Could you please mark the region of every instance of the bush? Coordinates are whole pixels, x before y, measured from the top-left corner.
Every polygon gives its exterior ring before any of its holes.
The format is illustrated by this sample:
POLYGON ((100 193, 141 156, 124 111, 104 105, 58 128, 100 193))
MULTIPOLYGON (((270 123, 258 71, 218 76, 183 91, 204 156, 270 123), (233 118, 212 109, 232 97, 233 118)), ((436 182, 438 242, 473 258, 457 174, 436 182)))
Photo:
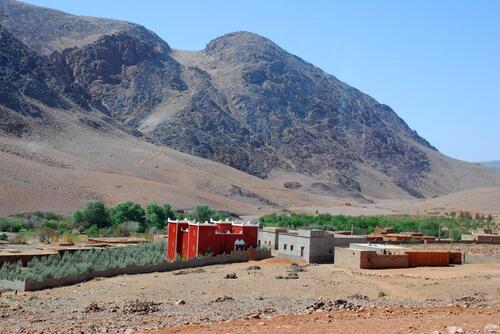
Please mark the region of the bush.
POLYGON ((56 241, 56 240, 59 235, 56 230, 50 227, 46 226, 45 226, 38 230, 38 232, 39 240, 44 243, 50 243, 56 241))
POLYGON ((118 237, 127 237, 136 232, 139 228, 139 224, 136 222, 124 222, 126 223, 116 225, 113 229, 112 234, 113 236, 118 237))
POLYGON ((5 233, 0 233, 0 240, 5 241, 9 238, 8 237, 5 233))
POLYGON ((131 246, 119 248, 102 249, 97 249, 85 251, 79 251, 72 253, 67 252, 62 256, 52 256, 40 258, 36 258, 29 262, 25 270, 21 270, 21 263, 14 264, 4 263, 0 268, 0 279, 15 280, 20 280, 29 279, 37 281, 42 281, 49 278, 58 278, 77 275, 82 273, 99 271, 117 268, 123 268, 132 265, 141 265, 160 264, 166 262, 166 242, 159 242, 157 243, 148 243, 135 246, 131 246))
POLYGON ((7 219, 3 218, 0 219, 0 231, 3 232, 10 232, 15 233, 20 232, 20 231, 25 229, 23 222, 20 218, 8 218, 7 219))
POLYGON ((86 204, 84 209, 75 212, 73 216, 73 221, 76 226, 81 228, 79 229, 84 229, 88 227, 93 225, 99 228, 105 228, 111 226, 111 221, 109 213, 102 201, 91 201, 86 204))
POLYGON ((137 222, 141 225, 144 225, 145 219, 145 212, 143 208, 139 204, 128 201, 127 202, 123 202, 111 209, 111 218, 113 225, 116 225, 131 221, 137 222))
POLYGON ((200 222, 210 221, 210 220, 215 213, 215 211, 206 205, 197 205, 194 211, 188 215, 189 220, 194 220, 200 222))
POLYGON ((99 229, 96 225, 92 225, 86 230, 86 234, 91 237, 95 237, 99 235, 99 229))
MULTIPOLYGON (((165 230, 165 223, 167 219, 175 219, 175 214, 170 204, 165 204, 162 206, 156 203, 150 203, 146 209, 146 220, 148 227, 155 227, 160 230, 165 230)), ((144 228, 145 231, 148 228, 144 228)))

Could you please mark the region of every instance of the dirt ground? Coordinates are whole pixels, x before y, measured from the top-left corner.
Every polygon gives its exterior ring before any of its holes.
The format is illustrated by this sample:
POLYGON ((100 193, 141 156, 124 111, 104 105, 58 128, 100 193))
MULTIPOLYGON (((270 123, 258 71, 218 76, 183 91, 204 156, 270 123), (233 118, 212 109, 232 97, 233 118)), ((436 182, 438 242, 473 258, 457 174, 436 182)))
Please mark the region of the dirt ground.
POLYGON ((486 310, 480 309, 466 309, 454 307, 408 308, 372 309, 360 312, 328 312, 316 313, 312 315, 286 316, 262 320, 258 319, 243 321, 239 320, 210 325, 190 325, 161 330, 148 331, 144 333, 166 334, 175 333, 179 334, 188 333, 249 333, 256 332, 261 334, 298 333, 322 334, 327 333, 355 334, 362 333, 430 333, 437 331, 446 333, 448 327, 454 326, 459 327, 468 332, 482 332, 487 325, 499 326, 500 312, 499 308, 486 310))
MULTIPOLYGON (((354 270, 337 267, 331 264, 296 266, 287 260, 272 258, 261 261, 212 266, 181 271, 138 275, 129 275, 99 279, 76 285, 34 292, 19 293, 7 292, 0 296, 0 333, 123 333, 128 329, 145 330, 168 329, 167 333, 177 330, 181 333, 190 331, 216 333, 234 331, 241 326, 274 332, 277 326, 282 326, 281 333, 291 323, 304 321, 304 332, 308 325, 315 330, 338 323, 372 325, 371 319, 377 323, 390 316, 393 330, 403 327, 406 334, 409 325, 417 325, 428 320, 428 326, 438 330, 445 325, 466 325, 470 318, 470 326, 483 326, 500 318, 500 261, 476 262, 453 267, 380 270, 354 270), (335 305, 345 302, 345 309, 318 307, 318 300, 335 305), (223 278, 229 273, 236 273, 237 279, 223 278), (297 279, 278 279, 277 276, 286 277, 291 273, 297 279), (403 312, 400 317, 393 316, 398 312, 403 312), (332 318, 325 319, 328 313, 332 318)), ((500 255, 500 246, 492 246, 493 252, 500 255)), ((462 245, 463 249, 475 247, 462 245)))

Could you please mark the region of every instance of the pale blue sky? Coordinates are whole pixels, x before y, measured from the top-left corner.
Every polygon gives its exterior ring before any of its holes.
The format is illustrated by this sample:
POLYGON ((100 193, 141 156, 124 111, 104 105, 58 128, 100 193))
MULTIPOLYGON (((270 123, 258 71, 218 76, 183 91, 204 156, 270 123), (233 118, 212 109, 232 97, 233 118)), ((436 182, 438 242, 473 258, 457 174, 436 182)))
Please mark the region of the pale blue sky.
POLYGON ((141 24, 154 31, 169 43, 173 48, 191 50, 201 49, 212 39, 228 32, 244 30, 254 32, 269 38, 288 51, 308 61, 393 108, 408 124, 445 154, 464 160, 475 161, 500 159, 500 1, 469 0, 381 1, 316 1, 270 0, 234 1, 210 0, 148 1, 126 0, 28 0, 33 4, 54 8, 76 14, 121 19, 141 24))

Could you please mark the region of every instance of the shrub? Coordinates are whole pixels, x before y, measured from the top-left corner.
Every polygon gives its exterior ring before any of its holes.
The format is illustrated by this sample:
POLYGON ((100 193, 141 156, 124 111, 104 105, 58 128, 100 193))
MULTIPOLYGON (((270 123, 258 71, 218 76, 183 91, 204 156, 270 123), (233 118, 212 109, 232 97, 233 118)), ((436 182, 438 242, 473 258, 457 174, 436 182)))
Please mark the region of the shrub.
POLYGON ((201 222, 210 221, 210 220, 215 213, 215 211, 206 205, 197 205, 194 211, 195 212, 190 213, 188 216, 189 219, 194 220, 201 222))
POLYGON ((38 236, 40 241, 46 243, 50 243, 56 241, 58 234, 56 230, 50 227, 46 226, 45 226, 38 230, 38 236))
POLYGON ((93 237, 95 237, 99 235, 99 230, 97 226, 95 225, 91 225, 86 231, 87 235, 93 237))
POLYGON ((0 240, 4 241, 8 239, 8 236, 4 233, 0 233, 0 240))
POLYGON ((136 232, 139 228, 139 224, 136 222, 124 222, 126 223, 116 225, 113 229, 112 234, 117 237, 127 237, 136 232))
POLYGON ((102 249, 97 249, 85 251, 79 251, 72 253, 67 252, 62 256, 52 256, 40 258, 36 258, 29 262, 24 271, 21 268, 21 263, 13 264, 4 263, 0 268, 0 279, 17 280, 29 279, 37 281, 42 281, 49 278, 58 278, 77 275, 82 273, 100 271, 109 269, 122 268, 132 265, 143 265, 160 264, 166 262, 166 242, 157 242, 119 248, 102 249))
POLYGON ((13 218, 9 218, 5 219, 5 218, 0 219, 0 231, 3 232, 10 232, 15 233, 19 232, 25 228, 23 221, 19 218, 15 217, 13 218))
POLYGON ((145 212, 143 208, 139 204, 128 201, 127 202, 123 202, 111 209, 111 218, 113 225, 116 225, 131 221, 137 222, 142 225, 145 221, 145 212))
POLYGON ((102 201, 91 201, 86 204, 85 208, 76 212, 73 216, 73 220, 74 224, 82 229, 86 228, 93 225, 99 228, 105 228, 111 226, 111 221, 109 213, 102 201))

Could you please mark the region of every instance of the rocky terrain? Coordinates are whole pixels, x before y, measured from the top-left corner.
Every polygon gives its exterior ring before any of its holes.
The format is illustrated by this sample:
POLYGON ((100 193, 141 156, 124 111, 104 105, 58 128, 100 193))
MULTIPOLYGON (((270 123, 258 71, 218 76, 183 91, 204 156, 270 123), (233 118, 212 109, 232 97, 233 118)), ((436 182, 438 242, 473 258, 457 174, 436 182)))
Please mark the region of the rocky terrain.
MULTIPOLYGON (((212 40, 202 51, 182 51, 173 49, 154 33, 137 24, 119 21, 76 16, 11 0, 0 0, 0 35, 2 45, 0 75, 0 131, 8 140, 39 141, 63 141, 53 138, 76 127, 95 130, 97 136, 105 137, 117 131, 127 133, 143 141, 148 141, 232 167, 261 179, 271 179, 276 175, 288 175, 278 187, 297 192, 329 197, 354 197, 366 202, 368 198, 414 198, 429 197, 477 187, 500 185, 500 176, 487 168, 451 159, 441 154, 407 125, 392 109, 284 50, 266 38, 247 32, 232 33, 212 40)), ((234 190, 238 196, 260 202, 255 192, 234 190)), ((267 197, 262 202, 273 207, 276 201, 267 197)))
MULTIPOLYGON (((331 264, 316 265, 294 264, 290 261, 274 258, 254 262, 212 266, 170 272, 97 279, 77 285, 27 293, 4 292, 0 299, 0 333, 94 333, 98 332, 119 333, 157 329, 164 329, 165 333, 176 332, 195 332, 226 333, 225 326, 241 326, 260 330, 280 330, 276 326, 300 319, 305 319, 301 331, 315 331, 317 317, 323 317, 327 328, 357 323, 358 333, 372 321, 383 323, 388 320, 387 333, 407 332, 430 333, 434 330, 443 331, 446 326, 460 326, 468 330, 481 329, 489 323, 498 324, 500 301, 498 291, 500 276, 499 262, 481 262, 483 254, 480 248, 473 251, 478 257, 478 262, 453 267, 376 270, 354 270, 337 267, 331 264), (233 274, 237 277, 232 279, 224 278, 233 274), (291 280, 278 277, 295 276, 291 280)), ((500 256, 500 247, 492 246, 487 252, 500 256)), ((453 245, 467 251, 475 245, 453 245)))

